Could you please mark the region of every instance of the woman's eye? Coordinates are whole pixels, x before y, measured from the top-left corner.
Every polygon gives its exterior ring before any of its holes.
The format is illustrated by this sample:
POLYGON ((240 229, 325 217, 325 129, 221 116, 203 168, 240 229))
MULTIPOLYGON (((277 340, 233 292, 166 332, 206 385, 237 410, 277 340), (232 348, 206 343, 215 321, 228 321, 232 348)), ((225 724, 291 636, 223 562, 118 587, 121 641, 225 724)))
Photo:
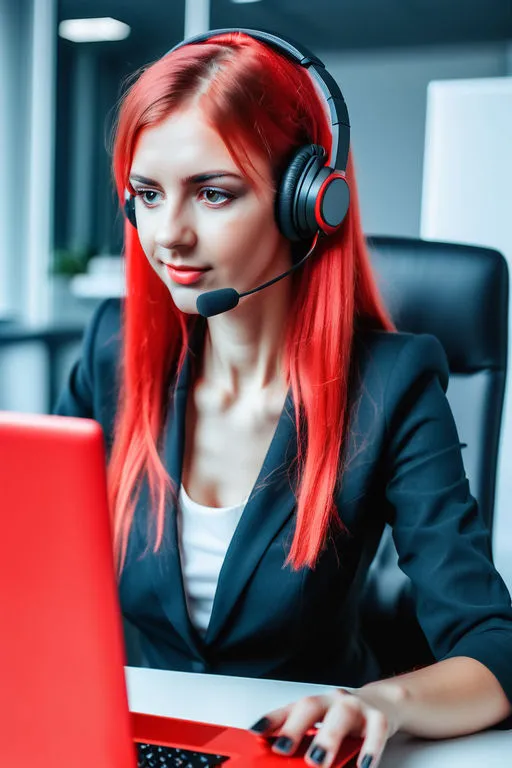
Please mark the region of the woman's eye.
POLYGON ((150 206, 154 204, 157 200, 159 193, 153 190, 140 190, 136 193, 142 200, 145 205, 150 206))
POLYGON ((200 195, 202 195, 205 201, 213 206, 217 206, 230 200, 234 198, 234 195, 230 193, 212 188, 206 188, 201 190, 200 195))

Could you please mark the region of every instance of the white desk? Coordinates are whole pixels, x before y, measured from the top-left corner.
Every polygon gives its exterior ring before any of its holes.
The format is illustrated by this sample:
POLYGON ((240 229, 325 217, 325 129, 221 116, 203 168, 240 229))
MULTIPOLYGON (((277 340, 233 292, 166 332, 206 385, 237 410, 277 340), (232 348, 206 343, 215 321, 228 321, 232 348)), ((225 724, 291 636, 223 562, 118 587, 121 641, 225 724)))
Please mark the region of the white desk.
MULTIPOLYGON (((309 694, 323 692, 329 687, 310 684, 174 672, 127 667, 126 674, 130 710, 163 716, 176 717, 244 728, 248 727, 267 712, 309 694)), ((512 765, 512 731, 490 731, 458 739, 429 742, 398 734, 388 744, 380 768, 503 768, 512 765)))

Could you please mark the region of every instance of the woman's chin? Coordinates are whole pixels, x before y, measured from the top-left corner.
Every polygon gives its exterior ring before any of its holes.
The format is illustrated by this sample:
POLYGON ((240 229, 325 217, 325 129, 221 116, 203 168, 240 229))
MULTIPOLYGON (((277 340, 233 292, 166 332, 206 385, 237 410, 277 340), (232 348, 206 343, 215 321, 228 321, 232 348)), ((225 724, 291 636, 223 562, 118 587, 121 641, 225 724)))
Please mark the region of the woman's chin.
POLYGON ((199 314, 196 304, 195 300, 184 300, 182 299, 178 300, 173 296, 172 296, 174 304, 179 311, 184 314, 195 315, 199 314))

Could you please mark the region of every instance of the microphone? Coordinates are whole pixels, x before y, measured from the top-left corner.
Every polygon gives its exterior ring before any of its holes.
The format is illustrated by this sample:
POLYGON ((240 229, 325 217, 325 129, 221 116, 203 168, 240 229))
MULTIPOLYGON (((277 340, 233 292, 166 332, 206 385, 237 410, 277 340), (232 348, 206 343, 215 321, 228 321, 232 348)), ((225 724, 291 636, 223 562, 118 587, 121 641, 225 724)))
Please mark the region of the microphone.
POLYGON ((314 239, 313 244, 305 256, 288 270, 267 282, 251 290, 239 294, 234 288, 227 288, 210 291, 204 293, 199 296, 196 301, 196 307, 199 314, 206 318, 214 316, 228 311, 234 308, 238 305, 240 298, 250 295, 266 288, 287 276, 300 267, 309 257, 315 249, 320 232, 316 232, 314 239))

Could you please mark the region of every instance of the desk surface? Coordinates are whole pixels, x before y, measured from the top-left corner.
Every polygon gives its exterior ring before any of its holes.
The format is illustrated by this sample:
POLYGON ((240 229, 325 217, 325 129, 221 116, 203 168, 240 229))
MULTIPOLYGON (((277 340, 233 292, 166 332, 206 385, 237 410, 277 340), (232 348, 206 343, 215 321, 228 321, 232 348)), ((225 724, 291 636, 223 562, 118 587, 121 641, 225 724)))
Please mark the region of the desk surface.
MULTIPOLYGON (((130 710, 158 715, 188 719, 247 728, 266 712, 291 702, 305 695, 325 692, 328 686, 299 683, 166 671, 127 667, 126 674, 130 710)), ((396 735, 387 746, 380 768, 484 768, 503 768, 512 762, 512 731, 488 731, 457 739, 438 741, 424 741, 401 734, 396 735)))

